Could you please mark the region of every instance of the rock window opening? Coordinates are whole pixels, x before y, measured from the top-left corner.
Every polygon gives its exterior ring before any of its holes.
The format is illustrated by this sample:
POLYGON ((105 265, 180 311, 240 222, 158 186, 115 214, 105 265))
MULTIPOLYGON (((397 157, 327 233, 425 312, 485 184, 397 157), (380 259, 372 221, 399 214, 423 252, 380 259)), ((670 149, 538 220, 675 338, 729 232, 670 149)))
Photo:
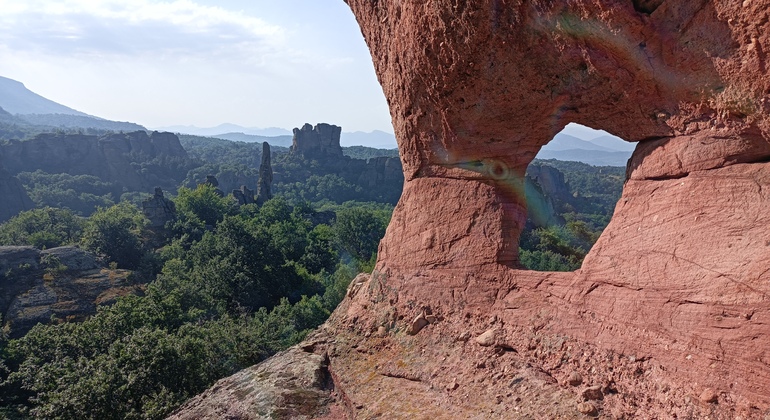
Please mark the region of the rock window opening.
POLYGON ((520 238, 519 259, 524 268, 537 271, 574 271, 580 267, 584 258, 609 222, 621 193, 625 177, 625 165, 635 146, 606 132, 571 123, 544 146, 527 168, 525 184, 525 193, 527 204, 527 222, 520 238))

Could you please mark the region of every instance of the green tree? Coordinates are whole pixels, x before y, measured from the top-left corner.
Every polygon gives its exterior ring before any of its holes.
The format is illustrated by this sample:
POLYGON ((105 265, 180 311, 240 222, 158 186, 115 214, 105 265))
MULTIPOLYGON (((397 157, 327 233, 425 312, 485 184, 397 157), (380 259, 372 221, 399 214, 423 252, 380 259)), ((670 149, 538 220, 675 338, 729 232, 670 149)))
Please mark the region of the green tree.
POLYGON ((126 202, 106 208, 100 208, 86 221, 81 242, 82 246, 86 249, 100 255, 104 255, 109 261, 117 263, 120 268, 134 269, 139 266, 144 251, 140 237, 142 230, 148 222, 139 209, 126 202))
POLYGON ((386 224, 374 211, 366 208, 358 207, 340 209, 337 213, 337 217, 333 227, 338 244, 352 256, 361 262, 368 262, 377 251, 380 239, 384 236, 386 224))
POLYGON ((38 207, 48 206, 60 208, 67 208, 81 215, 91 215, 99 206, 106 207, 114 204, 113 195, 120 191, 120 186, 115 183, 105 182, 98 177, 90 175, 73 175, 65 173, 51 174, 38 170, 34 172, 21 172, 17 176, 29 192, 30 197, 38 207))
POLYGON ((202 184, 193 190, 183 187, 179 189, 177 197, 175 201, 177 211, 194 217, 207 225, 214 226, 227 215, 235 214, 237 209, 237 204, 232 198, 220 196, 212 185, 202 184))
POLYGON ((520 249, 519 254, 520 262, 523 267, 530 270, 541 271, 573 271, 580 268, 580 262, 569 258, 563 255, 547 250, 547 251, 520 249))
POLYGON ((55 247, 79 242, 83 227, 83 219, 75 215, 71 210, 47 207, 23 212, 0 225, 0 245, 31 245, 41 249, 55 247))
POLYGON ((318 273, 322 271, 332 272, 339 259, 338 253, 334 247, 334 232, 329 225, 321 224, 314 227, 308 234, 308 241, 301 258, 298 261, 312 273, 318 273))
POLYGON ((215 231, 207 232, 202 239, 191 247, 189 257, 191 264, 191 277, 200 284, 215 300, 225 302, 228 309, 234 313, 238 313, 239 308, 254 310, 260 307, 270 307, 277 304, 281 296, 286 296, 300 284, 301 278, 297 276, 293 268, 287 265, 280 249, 276 248, 268 228, 262 225, 250 223, 236 216, 225 217, 215 231))

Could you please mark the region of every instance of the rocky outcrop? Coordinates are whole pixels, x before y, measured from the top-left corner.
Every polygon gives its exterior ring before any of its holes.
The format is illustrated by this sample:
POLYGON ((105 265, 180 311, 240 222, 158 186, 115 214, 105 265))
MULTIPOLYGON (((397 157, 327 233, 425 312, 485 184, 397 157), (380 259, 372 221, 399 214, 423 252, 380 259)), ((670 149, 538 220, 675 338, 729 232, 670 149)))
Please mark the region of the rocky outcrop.
POLYGON ((19 212, 32 209, 34 205, 20 181, 9 173, 0 164, 0 198, 4 204, 0 208, 0 222, 7 220, 19 213, 19 212))
POLYGON ((221 189, 217 188, 219 187, 219 183, 217 179, 214 175, 208 175, 207 174, 206 179, 203 183, 203 185, 207 185, 212 187, 213 189, 214 187, 214 192, 221 197, 224 197, 224 193, 221 189))
POLYGON ((369 159, 360 174, 358 180, 358 184, 370 188, 390 181, 402 179, 402 172, 399 160, 391 157, 377 157, 369 159))
POLYGON ((23 141, 12 140, 0 146, 0 165, 4 166, 11 174, 41 170, 48 173, 67 173, 73 175, 91 175, 96 176, 107 182, 113 182, 131 191, 148 191, 158 184, 166 189, 174 189, 181 179, 175 179, 179 175, 165 172, 168 168, 163 165, 156 171, 140 170, 136 165, 156 159, 182 160, 187 158, 187 153, 182 147, 177 136, 171 133, 137 131, 129 133, 114 133, 101 136, 78 134, 41 134, 31 139, 23 141))
POLYGON ((770 4, 767 0, 675 2, 657 1, 393 1, 347 0, 361 27, 391 111, 406 179, 404 191, 380 247, 374 274, 353 283, 347 297, 323 329, 331 374, 347 408, 358 418, 572 418, 587 415, 609 418, 765 418, 770 411, 770 234, 770 76, 765 60, 770 47, 770 4), (539 149, 569 122, 578 122, 640 143, 628 164, 628 179, 611 221, 576 273, 543 273, 518 269, 517 247, 527 208, 522 191, 524 170, 539 149), (429 311, 434 319, 413 335, 412 322, 429 311))
POLYGON ((343 154, 340 144, 341 127, 324 123, 319 123, 314 127, 307 123, 300 128, 293 128, 294 135, 290 149, 290 154, 301 156, 307 158, 330 158, 334 157, 341 158, 343 154))
POLYGON ((176 210, 174 202, 164 197, 164 194, 162 188, 156 186, 153 196, 147 199, 142 202, 142 210, 144 215, 150 222, 150 226, 155 227, 162 227, 168 222, 175 219, 176 214, 176 210))
MULTIPOLYGON (((683 408, 668 407, 670 394, 654 385, 663 383, 697 396, 707 387, 718 394, 719 405, 711 408, 727 417, 731 409, 754 413, 770 409, 770 364, 764 351, 770 338, 769 269, 767 190, 770 183, 770 78, 764 62, 770 43, 767 1, 731 2, 656 2, 657 7, 630 2, 499 2, 495 8, 484 2, 376 2, 349 0, 374 58, 376 71, 390 105, 406 178, 404 193, 380 248, 376 277, 393 289, 394 310, 408 319, 416 312, 406 302, 438 309, 450 321, 496 318, 508 343, 529 339, 532 326, 539 334, 568 337, 573 350, 593 348, 655 363, 636 391, 626 388, 616 396, 626 404, 649 399, 636 415, 659 417, 683 408), (517 270, 517 244, 527 206, 520 193, 523 171, 539 149, 569 122, 578 122, 641 143, 629 162, 629 178, 610 224, 576 274, 542 274, 517 270)), ((560 375, 560 367, 541 365, 552 376, 560 375)), ((620 375, 607 373, 607 381, 621 382, 620 375)))
POLYGON ((255 198, 254 191, 250 190, 244 184, 238 189, 232 191, 232 195, 238 203, 239 205, 243 205, 255 203, 255 198))
POLYGON ((241 371, 231 377, 218 381, 211 389, 189 401, 168 418, 177 420, 188 419, 220 419, 227 418, 248 420, 267 419, 336 419, 345 418, 345 414, 340 404, 330 404, 333 400, 333 382, 328 370, 328 361, 326 357, 298 347, 293 347, 260 364, 241 371))
MULTIPOLYGON (((259 176, 257 186, 257 195, 256 200, 257 204, 261 205, 265 202, 273 197, 272 192, 273 172, 271 164, 271 155, 270 146, 267 142, 263 142, 262 158, 259 170, 259 176)), ((307 145, 302 141, 297 141, 297 129, 295 129, 295 145, 307 145)), ((337 140, 337 144, 339 147, 339 134, 337 140)), ((302 149, 298 147, 298 152, 302 149)), ((318 130, 319 132, 325 130, 318 130)))
POLYGON ((569 185, 565 180, 564 174, 556 168, 545 164, 533 164, 528 165, 525 180, 525 197, 527 205, 527 223, 534 227, 540 227, 565 224, 565 220, 557 209, 562 210, 565 204, 572 204, 574 198, 571 193, 569 185))
MULTIPOLYGON (((312 176, 336 175, 355 187, 361 187, 356 192, 356 199, 362 199, 396 204, 400 195, 404 179, 400 161, 396 158, 388 157, 377 157, 366 160, 353 158, 343 155, 340 140, 341 127, 322 123, 314 127, 306 123, 301 129, 295 128, 295 144, 286 158, 281 157, 277 163, 274 180, 277 184, 286 183, 305 182, 312 176)), ((354 197, 325 197, 332 200, 347 201, 354 197)))
POLYGON ((96 312, 98 306, 114 303, 118 296, 141 293, 141 287, 130 282, 128 277, 131 271, 106 269, 92 254, 72 246, 54 248, 42 251, 32 247, 0 246, 0 311, 4 327, 11 338, 21 337, 35 325, 39 323, 50 323, 54 319, 62 322, 82 320, 96 312))
POLYGON ((572 197, 571 191, 563 173, 558 169, 552 166, 545 164, 530 164, 527 168, 526 175, 535 183, 539 186, 542 191, 547 191, 549 196, 558 201, 569 201, 572 197))

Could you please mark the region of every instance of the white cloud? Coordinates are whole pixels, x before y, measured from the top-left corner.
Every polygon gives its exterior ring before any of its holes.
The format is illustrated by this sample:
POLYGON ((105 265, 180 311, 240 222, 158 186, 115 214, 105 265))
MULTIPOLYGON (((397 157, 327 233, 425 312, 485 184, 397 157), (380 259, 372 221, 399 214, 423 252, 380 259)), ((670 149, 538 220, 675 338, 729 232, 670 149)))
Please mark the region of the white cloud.
POLYGON ((281 55, 285 48, 285 29, 258 18, 216 7, 200 5, 188 0, 160 1, 138 0, 127 1, 105 0, 67 0, 63 1, 33 0, 24 2, 0 0, 0 41, 13 50, 30 54, 46 54, 72 57, 83 56, 87 57, 144 56, 199 58, 212 59, 246 55, 259 56, 281 55))
POLYGON ((343 2, 336 0, 331 4, 314 0, 234 0, 229 3, 250 8, 248 12, 226 9, 223 1, 212 7, 200 3, 214 0, 0 0, 0 75, 24 82, 31 90, 48 98, 87 113, 110 119, 136 122, 150 127, 183 124, 211 126, 227 122, 248 126, 279 126, 289 128, 308 122, 327 122, 341 125, 347 130, 391 129, 387 104, 375 77, 369 56, 354 19, 343 2))

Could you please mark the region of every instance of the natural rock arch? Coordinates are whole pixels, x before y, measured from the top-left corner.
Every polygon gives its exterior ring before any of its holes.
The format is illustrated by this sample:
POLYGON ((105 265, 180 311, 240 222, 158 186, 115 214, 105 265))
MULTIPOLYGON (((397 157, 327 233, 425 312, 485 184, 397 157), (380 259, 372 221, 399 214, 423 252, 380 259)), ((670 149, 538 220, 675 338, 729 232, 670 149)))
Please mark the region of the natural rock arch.
POLYGON ((770 78, 765 57, 770 47, 769 1, 675 1, 506 1, 348 0, 370 49, 378 77, 389 104, 405 174, 405 189, 382 244, 374 278, 404 313, 415 304, 431 307, 449 318, 464 313, 495 314, 510 326, 531 325, 533 310, 549 314, 540 328, 623 353, 640 352, 661 362, 675 379, 694 388, 707 386, 763 408, 770 406, 770 246, 770 165, 770 78), (628 166, 628 180, 612 221, 577 273, 564 274, 527 273, 517 270, 517 240, 526 213, 520 187, 525 168, 540 148, 569 122, 581 123, 640 143, 628 166))
MULTIPOLYGON (((308 416, 368 418, 575 418, 579 413, 610 418, 764 418, 770 409, 770 80, 765 56, 770 48, 770 0, 719 1, 628 0, 347 0, 361 27, 391 111, 405 174, 404 191, 381 245, 374 273, 357 277, 327 323, 296 348, 276 356, 262 368, 296 366, 314 359, 312 377, 331 373, 336 403, 308 416), (576 273, 535 272, 517 269, 516 243, 526 215, 521 185, 525 168, 544 143, 573 120, 639 143, 629 163, 624 191, 611 221, 576 273)), ((194 400, 178 417, 197 418, 197 407, 240 409, 242 399, 265 404, 263 379, 235 376, 194 400)), ((285 412, 288 399, 276 398, 276 412, 285 412)), ((295 396, 296 386, 284 386, 295 396)))
MULTIPOLYGON (((514 233, 503 239, 514 240, 522 218, 516 183, 540 147, 571 121, 606 130, 630 141, 672 137, 706 131, 705 137, 733 137, 734 154, 742 155, 747 147, 752 150, 746 161, 770 154, 762 133, 768 131, 764 100, 770 81, 755 78, 764 66, 764 55, 760 37, 764 35, 752 20, 762 5, 716 5, 712 2, 661 3, 651 15, 636 10, 631 2, 588 2, 512 1, 472 2, 350 1, 372 53, 377 73, 389 103, 408 183, 405 194, 425 179, 475 179, 493 189, 513 183, 514 194, 500 203, 514 233)), ((501 263, 515 263, 515 246, 505 243, 494 258, 501 263)), ((649 176, 664 177, 675 168, 665 167, 649 176)), ((706 146, 701 153, 723 154, 706 146)), ((506 191, 495 191, 492 195, 504 198, 506 191)), ((636 9, 649 10, 651 5, 639 5, 636 9)))

